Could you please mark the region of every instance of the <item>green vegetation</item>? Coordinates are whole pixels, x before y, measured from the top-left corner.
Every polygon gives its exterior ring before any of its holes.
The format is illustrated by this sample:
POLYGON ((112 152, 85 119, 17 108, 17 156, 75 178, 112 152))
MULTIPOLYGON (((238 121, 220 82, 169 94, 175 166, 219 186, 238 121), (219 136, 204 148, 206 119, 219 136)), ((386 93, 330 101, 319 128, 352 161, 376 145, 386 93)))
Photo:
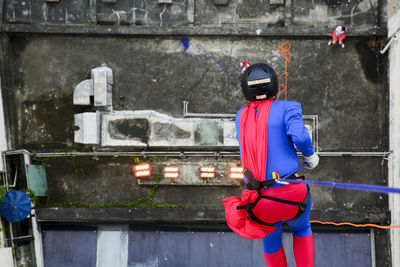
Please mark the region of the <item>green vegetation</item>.
POLYGON ((344 203, 346 204, 343 204, 345 210, 351 210, 349 211, 353 210, 353 205, 348 203, 344 203))
POLYGON ((88 21, 81 23, 81 25, 86 26, 90 26, 91 24, 91 20, 89 19, 86 20, 88 21))
POLYGON ((39 197, 38 198, 35 194, 35 191, 34 191, 30 189, 25 189, 21 190, 23 192, 30 198, 32 203, 37 204, 41 203, 40 202, 39 197))
POLYGON ((159 185, 160 177, 156 177, 156 183, 153 187, 150 195, 145 197, 134 200, 130 202, 115 202, 111 203, 93 204, 82 202, 76 201, 61 203, 56 203, 48 204, 50 203, 45 204, 39 200, 36 196, 36 199, 38 206, 45 207, 60 207, 71 206, 76 207, 97 208, 120 207, 130 207, 149 208, 147 209, 154 208, 189 208, 194 206, 192 205, 172 204, 158 204, 154 203, 154 199, 153 199, 155 195, 159 185))
POLYGON ((4 187, 0 187, 0 200, 3 198, 6 193, 6 188, 4 187))

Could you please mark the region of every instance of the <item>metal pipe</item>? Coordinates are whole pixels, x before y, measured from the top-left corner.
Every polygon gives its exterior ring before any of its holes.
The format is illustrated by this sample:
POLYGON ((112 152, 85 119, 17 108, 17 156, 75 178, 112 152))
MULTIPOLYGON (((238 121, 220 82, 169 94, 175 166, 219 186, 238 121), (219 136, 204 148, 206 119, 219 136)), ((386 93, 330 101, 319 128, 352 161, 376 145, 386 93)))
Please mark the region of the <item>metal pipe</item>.
POLYGON ((392 152, 318 152, 316 153, 320 156, 354 156, 361 157, 365 156, 376 157, 382 157, 387 156, 392 152))
POLYGON ((201 151, 169 152, 160 151, 140 152, 113 152, 109 151, 103 152, 99 152, 59 152, 39 153, 35 153, 34 157, 53 157, 76 156, 107 156, 111 157, 128 156, 158 156, 179 157, 183 157, 190 156, 194 157, 199 156, 208 156, 213 157, 228 156, 238 156, 241 154, 238 152, 227 152, 201 151))
MULTIPOLYGON (((241 155, 238 151, 232 152, 223 151, 217 152, 209 151, 200 151, 168 152, 159 151, 141 152, 113 152, 111 151, 99 152, 60 152, 38 153, 34 154, 34 157, 40 158, 41 157, 53 157, 76 156, 110 156, 114 157, 125 156, 156 156, 179 157, 183 157, 187 156, 194 157, 202 157, 206 156, 213 157, 226 157, 232 156, 236 157, 241 155)), ((330 151, 324 152, 316 152, 320 156, 355 156, 360 157, 364 156, 377 157, 382 157, 387 156, 392 152, 371 152, 365 151, 361 152, 357 151, 349 152, 351 151, 341 152, 328 152, 330 151)), ((299 151, 298 155, 302 155, 299 151)))
POLYGON ((3 155, 13 155, 20 154, 29 155, 29 157, 32 153, 25 149, 19 149, 21 150, 5 151, 4 150, 3 155))
POLYGON ((383 54, 388 50, 394 40, 398 41, 397 40, 397 35, 394 35, 386 45, 384 48, 384 49, 381 50, 380 53, 383 54))
POLYGON ((13 237, 12 240, 13 241, 21 241, 32 240, 33 238, 33 236, 31 235, 28 235, 26 236, 13 237))

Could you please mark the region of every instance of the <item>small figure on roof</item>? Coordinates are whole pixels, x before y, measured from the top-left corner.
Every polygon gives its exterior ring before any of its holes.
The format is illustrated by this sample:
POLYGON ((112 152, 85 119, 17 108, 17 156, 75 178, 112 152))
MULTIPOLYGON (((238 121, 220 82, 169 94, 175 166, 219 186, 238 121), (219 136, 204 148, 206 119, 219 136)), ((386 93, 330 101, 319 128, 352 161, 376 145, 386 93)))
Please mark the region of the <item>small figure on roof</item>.
POLYGON ((339 42, 339 45, 341 45, 343 49, 345 46, 343 42, 346 36, 347 28, 344 26, 337 26, 336 28, 331 34, 332 39, 328 42, 328 45, 335 44, 337 43, 335 42, 339 42))
POLYGON ((241 70, 242 75, 248 67, 251 66, 251 63, 246 61, 242 61, 240 64, 241 70))
POLYGON ((225 214, 228 226, 236 233, 245 238, 252 239, 263 239, 264 257, 268 267, 287 267, 285 252, 282 245, 282 222, 287 222, 293 234, 293 247, 297 267, 309 267, 314 266, 314 242, 309 219, 311 207, 311 197, 309 188, 304 184, 287 183, 281 184, 276 181, 280 177, 287 176, 291 179, 302 179, 292 172, 298 167, 298 158, 295 145, 303 156, 303 160, 311 170, 319 164, 319 158, 313 149, 312 141, 304 125, 300 103, 289 101, 275 101, 278 90, 278 79, 275 71, 269 65, 257 63, 248 67, 242 76, 241 85, 244 96, 248 102, 246 106, 239 110, 236 116, 236 133, 239 144, 242 166, 244 170, 244 180, 247 185, 247 189, 243 191, 240 198, 236 196, 229 197, 222 200, 225 210, 225 214))

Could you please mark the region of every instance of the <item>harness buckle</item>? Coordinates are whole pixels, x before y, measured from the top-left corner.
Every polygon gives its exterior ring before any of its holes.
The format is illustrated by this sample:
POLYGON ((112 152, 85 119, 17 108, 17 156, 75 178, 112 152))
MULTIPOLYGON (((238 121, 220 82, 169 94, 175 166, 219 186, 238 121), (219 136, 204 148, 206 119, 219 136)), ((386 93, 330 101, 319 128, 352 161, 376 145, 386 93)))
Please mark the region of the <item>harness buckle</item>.
POLYGON ((276 183, 280 184, 287 185, 290 183, 288 182, 287 182, 276 180, 276 183))
POLYGON ((280 179, 280 177, 279 172, 272 172, 272 178, 275 179, 273 180, 280 179))
POLYGON ((288 185, 289 183, 287 182, 279 181, 280 177, 279 172, 272 172, 272 177, 275 182, 279 184, 288 185))

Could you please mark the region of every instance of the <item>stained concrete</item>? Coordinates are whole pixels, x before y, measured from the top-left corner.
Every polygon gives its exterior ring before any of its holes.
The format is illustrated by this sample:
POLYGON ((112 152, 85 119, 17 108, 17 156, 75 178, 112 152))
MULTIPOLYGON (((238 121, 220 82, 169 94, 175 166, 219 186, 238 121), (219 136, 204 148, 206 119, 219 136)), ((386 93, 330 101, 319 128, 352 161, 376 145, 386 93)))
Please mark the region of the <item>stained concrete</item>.
MULTIPOLYGON (((134 163, 134 159, 130 157, 99 157, 66 157, 62 158, 43 158, 37 162, 46 165, 49 196, 47 204, 77 202, 98 205, 109 204, 118 206, 117 202, 123 202, 128 203, 151 195, 152 189, 156 190, 153 199, 153 204, 184 205, 192 209, 202 209, 206 208, 218 211, 218 220, 224 220, 224 214, 221 204, 223 198, 233 195, 239 195, 244 188, 244 184, 219 186, 202 184, 201 178, 192 177, 200 182, 192 182, 193 186, 188 185, 170 185, 161 178, 160 185, 155 189, 153 184, 148 185, 139 183, 132 173, 132 167, 134 163)), ((358 215, 352 219, 358 222, 371 221, 379 223, 384 222, 388 219, 387 214, 387 196, 383 194, 334 189, 330 187, 312 186, 311 190, 313 194, 313 211, 317 214, 329 212, 330 220, 337 221, 344 220, 343 216, 354 217, 350 214, 358 215)), ((318 169, 311 171, 301 171, 310 180, 332 181, 346 183, 362 183, 383 185, 387 183, 385 170, 381 165, 381 158, 343 157, 322 157, 318 169)), ((193 168, 200 168, 201 164, 218 166, 237 159, 221 159, 221 163, 206 157, 202 159, 188 157, 185 162, 193 162, 193 168)), ((150 162, 168 162, 168 159, 149 158, 150 162)), ((186 218, 191 220, 196 218, 186 218)))
POLYGON ((227 1, 221 5, 218 1, 198 0, 193 5, 190 1, 176 0, 169 4, 162 4, 155 0, 116 1, 112 3, 101 1, 61 1, 53 3, 49 2, 23 1, 16 3, 10 0, 4 0, 4 20, 9 24, 82 25, 80 26, 103 25, 128 26, 155 25, 162 27, 196 25, 220 27, 222 25, 246 26, 250 25, 258 27, 261 31, 265 27, 275 27, 279 28, 287 26, 320 27, 333 27, 344 23, 352 29, 372 29, 381 22, 380 7, 387 1, 374 1, 359 0, 339 1, 334 5, 328 4, 333 1, 313 0, 314 1, 305 0, 279 1, 282 3, 272 4, 266 0, 237 0, 227 1))
MULTIPOLYGON (((105 62, 114 72, 113 98, 114 110, 153 110, 178 118, 183 116, 183 100, 190 101, 190 112, 205 113, 234 113, 245 104, 239 84, 240 72, 223 73, 237 68, 238 62, 245 59, 251 62, 266 62, 273 66, 279 75, 284 72, 285 61, 277 49, 284 40, 273 38, 246 38, 244 43, 237 38, 190 38, 190 47, 183 55, 183 49, 179 38, 90 38, 50 36, 26 36, 16 35, 12 49, 14 86, 13 97, 18 103, 19 133, 20 139, 15 145, 27 148, 61 148, 73 145, 73 114, 80 110, 90 111, 91 107, 77 107, 72 104, 73 89, 79 82, 87 77, 90 68, 105 62), (223 68, 212 59, 211 55, 224 64, 223 68), (209 54, 204 61, 204 50, 209 54), (85 51, 97 51, 92 54, 85 51)), ((382 82, 385 71, 381 56, 369 47, 369 39, 346 39, 346 49, 327 46, 327 37, 305 41, 301 39, 290 40, 292 57, 288 65, 288 99, 302 103, 303 115, 319 115, 319 151, 369 150, 384 151, 387 146, 385 139, 386 90, 382 82)))

